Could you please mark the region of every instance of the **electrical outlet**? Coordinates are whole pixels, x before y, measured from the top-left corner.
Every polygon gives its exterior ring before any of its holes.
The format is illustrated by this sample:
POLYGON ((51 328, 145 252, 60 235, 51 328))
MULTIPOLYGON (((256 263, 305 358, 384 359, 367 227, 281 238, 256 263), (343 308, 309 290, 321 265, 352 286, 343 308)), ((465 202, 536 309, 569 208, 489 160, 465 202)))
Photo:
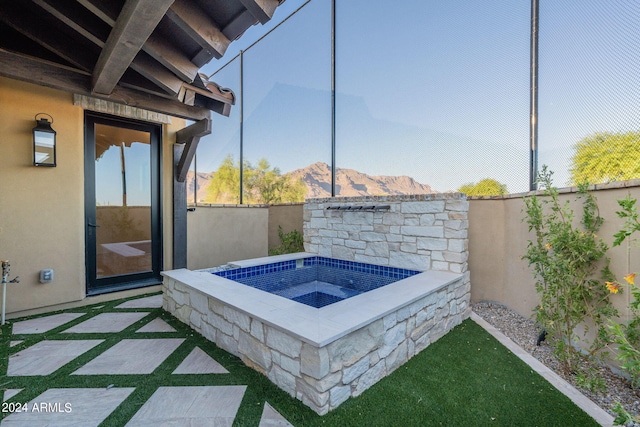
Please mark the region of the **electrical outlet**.
POLYGON ((54 280, 54 270, 52 269, 45 269, 40 271, 40 283, 48 283, 54 280))

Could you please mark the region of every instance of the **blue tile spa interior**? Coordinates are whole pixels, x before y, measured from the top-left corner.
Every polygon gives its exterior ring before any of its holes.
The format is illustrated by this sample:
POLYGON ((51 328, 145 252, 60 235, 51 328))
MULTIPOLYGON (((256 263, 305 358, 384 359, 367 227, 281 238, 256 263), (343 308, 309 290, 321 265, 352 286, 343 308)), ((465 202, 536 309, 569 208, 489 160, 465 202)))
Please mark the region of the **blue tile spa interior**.
POLYGON ((221 277, 231 280, 317 308, 320 308, 412 276, 421 272, 414 270, 376 265, 315 256, 307 258, 273 263, 250 267, 228 269, 211 273, 221 277))

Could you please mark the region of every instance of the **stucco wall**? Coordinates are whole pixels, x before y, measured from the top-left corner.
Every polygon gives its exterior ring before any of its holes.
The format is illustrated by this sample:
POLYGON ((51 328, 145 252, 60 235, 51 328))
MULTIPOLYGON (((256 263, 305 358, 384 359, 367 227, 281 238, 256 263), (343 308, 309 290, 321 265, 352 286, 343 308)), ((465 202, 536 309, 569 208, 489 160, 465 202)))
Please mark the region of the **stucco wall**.
MULTIPOLYGON (((20 283, 7 285, 7 313, 82 300, 86 293, 84 226, 84 110, 73 104, 73 94, 5 78, 0 78, 0 187, 0 258, 11 261, 11 279, 20 275, 20 283), (41 112, 49 114, 55 119, 52 127, 57 133, 57 168, 33 167, 32 129, 35 125, 34 115, 41 112), (55 280, 47 284, 39 284, 39 271, 46 268, 54 268, 55 280)), ((165 268, 171 268, 172 198, 172 144, 175 140, 174 132, 184 126, 184 120, 173 119, 172 124, 163 126, 163 226, 165 250, 164 256, 165 268)))
POLYGON ((268 244, 269 249, 279 246, 281 243, 278 233, 278 226, 281 226, 283 231, 285 234, 290 232, 296 230, 302 234, 303 232, 302 222, 303 212, 303 203, 272 205, 268 208, 269 215, 268 244))
MULTIPOLYGON (((521 259, 526 251, 527 241, 533 237, 533 233, 529 234, 527 223, 522 221, 525 215, 523 195, 510 195, 502 198, 486 199, 470 199, 469 204, 469 266, 472 284, 471 294, 473 301, 489 300, 503 303, 528 318, 539 301, 535 288, 535 281, 526 261, 521 259)), ((603 225, 597 234, 611 247, 614 235, 625 223, 615 213, 619 208, 617 201, 630 194, 636 198, 640 198, 640 180, 596 186, 593 193, 597 199, 601 217, 605 219, 603 225)), ((610 249, 608 253, 613 273, 621 280, 623 275, 630 271, 640 272, 640 247, 631 247, 631 267, 627 272, 627 247, 625 242, 622 246, 610 249)), ((569 200, 579 220, 581 213, 581 204, 573 202, 575 198, 575 189, 561 189, 561 202, 569 200)), ((630 292, 611 296, 615 306, 624 313, 629 304, 630 292)))
POLYGON ((240 206, 236 207, 224 206, 198 207, 187 215, 187 236, 188 246, 187 269, 199 269, 219 266, 231 261, 255 258, 267 256, 268 248, 268 232, 269 212, 267 207, 252 207, 240 206))

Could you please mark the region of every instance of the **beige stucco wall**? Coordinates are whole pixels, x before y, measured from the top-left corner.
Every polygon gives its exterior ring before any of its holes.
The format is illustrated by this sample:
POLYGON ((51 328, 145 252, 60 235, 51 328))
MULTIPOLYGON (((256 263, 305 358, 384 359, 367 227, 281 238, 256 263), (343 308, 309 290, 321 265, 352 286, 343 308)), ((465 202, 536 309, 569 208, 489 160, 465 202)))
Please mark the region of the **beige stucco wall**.
MULTIPOLYGON (((502 303, 528 317, 539 301, 535 290, 534 279, 526 261, 521 259, 525 253, 527 242, 534 235, 529 233, 527 223, 522 221, 524 214, 524 199, 519 196, 511 196, 500 199, 470 199, 469 220, 469 268, 471 272, 472 294, 472 301, 490 300, 502 303)), ((593 194, 597 197, 600 214, 605 220, 598 234, 608 245, 612 246, 613 236, 625 223, 615 213, 619 208, 617 201, 629 195, 640 199, 640 181, 627 182, 598 186, 593 194)), ((619 280, 629 271, 640 272, 640 247, 631 247, 631 264, 627 268, 627 243, 609 250, 608 255, 611 260, 611 269, 619 280)), ((629 303, 630 293, 611 295, 614 305, 624 314, 629 303)), ((581 204, 573 202, 576 194, 562 188, 561 201, 570 200, 577 218, 581 218, 581 204)))
POLYGON ((218 206, 206 207, 198 206, 195 211, 187 213, 187 236, 188 246, 187 269, 200 269, 218 266, 233 261, 268 256, 268 229, 269 213, 267 207, 227 206, 218 206))
POLYGON ((296 204, 291 204, 273 205, 269 206, 268 241, 268 245, 269 249, 279 246, 281 244, 278 232, 278 226, 281 226, 283 231, 285 234, 295 230, 303 234, 303 203, 298 203, 296 204))
MULTIPOLYGON (((83 300, 85 295, 84 200, 84 110, 73 104, 73 94, 0 77, 0 258, 11 261, 11 279, 20 275, 20 283, 7 285, 7 314, 15 312, 83 300), (32 167, 32 129, 35 125, 34 116, 42 111, 54 117, 53 129, 57 132, 57 168, 32 167), (46 268, 54 268, 55 280, 47 284, 39 284, 39 271, 46 268)), ((165 268, 171 268, 172 200, 172 144, 175 140, 175 131, 184 127, 184 120, 173 119, 171 125, 165 125, 163 133, 163 206, 164 256, 165 268)))

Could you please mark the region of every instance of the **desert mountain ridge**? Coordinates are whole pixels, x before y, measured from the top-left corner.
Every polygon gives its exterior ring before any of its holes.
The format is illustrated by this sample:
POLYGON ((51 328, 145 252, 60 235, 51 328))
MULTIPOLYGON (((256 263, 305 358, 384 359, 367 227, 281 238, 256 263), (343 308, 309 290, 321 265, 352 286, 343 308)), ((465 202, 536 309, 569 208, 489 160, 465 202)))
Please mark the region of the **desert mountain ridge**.
MULTIPOLYGON (((348 197, 372 195, 397 195, 438 193, 427 184, 423 184, 408 176, 369 175, 353 169, 336 168, 336 193, 342 197, 348 197)), ((325 198, 330 196, 331 169, 326 163, 317 162, 305 167, 289 172, 284 175, 302 179, 307 186, 306 198, 325 198)), ((197 190, 194 171, 189 171, 186 179, 188 196, 192 195, 196 191, 197 201, 202 202, 206 197, 206 190, 213 176, 213 172, 205 173, 197 172, 197 190)))

